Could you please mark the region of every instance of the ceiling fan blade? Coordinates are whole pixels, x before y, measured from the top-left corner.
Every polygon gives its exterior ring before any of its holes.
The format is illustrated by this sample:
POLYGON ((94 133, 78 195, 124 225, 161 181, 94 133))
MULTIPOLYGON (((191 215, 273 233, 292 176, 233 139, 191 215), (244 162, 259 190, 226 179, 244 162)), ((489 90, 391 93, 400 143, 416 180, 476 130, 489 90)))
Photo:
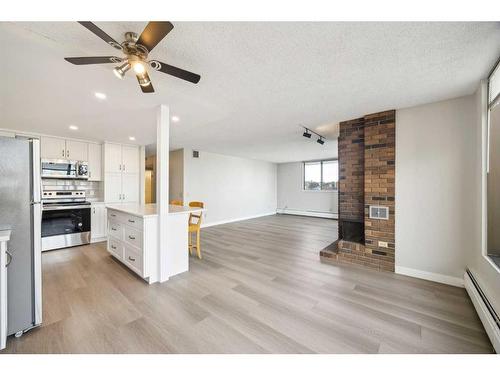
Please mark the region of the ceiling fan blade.
POLYGON ((73 64, 78 65, 97 64, 114 63, 118 63, 122 61, 123 59, 113 56, 102 56, 98 57, 75 57, 63 58, 67 61, 73 64))
POLYGON ((151 67, 156 70, 176 77, 193 83, 198 83, 201 77, 200 75, 178 68, 174 66, 163 63, 156 60, 150 62, 151 67))
POLYGON ((174 26, 170 22, 166 21, 152 21, 154 22, 149 22, 137 41, 137 43, 147 48, 149 52, 172 30, 174 26))
POLYGON ((150 82, 148 85, 144 86, 140 84, 140 82, 141 80, 139 75, 136 75, 140 87, 143 93, 151 93, 155 92, 155 91, 152 84, 148 74, 146 71, 144 74, 150 82))
POLYGON ((87 21, 78 21, 79 25, 80 24, 113 47, 121 50, 122 48, 119 43, 101 29, 94 24, 94 23, 87 21))

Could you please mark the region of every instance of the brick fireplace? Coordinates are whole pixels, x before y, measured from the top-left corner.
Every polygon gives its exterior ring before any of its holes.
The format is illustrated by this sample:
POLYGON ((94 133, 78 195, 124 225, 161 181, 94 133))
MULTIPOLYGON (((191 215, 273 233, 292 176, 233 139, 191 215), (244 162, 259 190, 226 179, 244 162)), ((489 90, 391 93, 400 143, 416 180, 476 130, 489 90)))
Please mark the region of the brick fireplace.
POLYGON ((394 239, 395 187, 395 110, 367 115, 357 119, 341 122, 338 144, 339 172, 339 227, 338 240, 320 252, 321 257, 337 262, 356 264, 379 270, 394 271, 395 243, 394 239), (370 218, 369 206, 380 206, 388 209, 389 215, 387 219, 370 218))

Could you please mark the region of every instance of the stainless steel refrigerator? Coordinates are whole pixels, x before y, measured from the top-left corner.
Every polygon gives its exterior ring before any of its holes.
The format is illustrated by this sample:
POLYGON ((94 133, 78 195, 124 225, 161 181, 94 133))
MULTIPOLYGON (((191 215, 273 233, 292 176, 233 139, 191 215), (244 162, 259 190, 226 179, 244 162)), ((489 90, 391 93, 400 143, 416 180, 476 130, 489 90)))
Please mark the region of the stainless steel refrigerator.
POLYGON ((7 294, 8 316, 8 322, 7 333, 18 335, 42 323, 41 272, 41 235, 40 172, 40 147, 39 140, 24 138, 18 138, 0 137, 0 230, 11 229, 11 239, 8 244, 8 250, 13 257, 7 269, 8 290, 7 294))

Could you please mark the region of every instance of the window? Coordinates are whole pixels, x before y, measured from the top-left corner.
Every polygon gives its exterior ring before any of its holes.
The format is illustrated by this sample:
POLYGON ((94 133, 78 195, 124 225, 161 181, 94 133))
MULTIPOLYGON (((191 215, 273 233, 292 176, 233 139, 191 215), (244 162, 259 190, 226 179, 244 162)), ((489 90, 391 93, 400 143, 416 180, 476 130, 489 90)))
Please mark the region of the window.
POLYGON ((325 161, 304 162, 304 190, 313 191, 328 191, 337 190, 338 184, 338 160, 323 160, 325 161))

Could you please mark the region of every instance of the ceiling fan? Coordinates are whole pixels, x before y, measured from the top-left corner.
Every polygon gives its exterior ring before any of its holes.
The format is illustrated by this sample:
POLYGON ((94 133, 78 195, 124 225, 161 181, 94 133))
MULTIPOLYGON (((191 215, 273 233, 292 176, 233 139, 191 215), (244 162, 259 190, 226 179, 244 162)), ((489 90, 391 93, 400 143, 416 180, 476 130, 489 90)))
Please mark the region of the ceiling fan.
POLYGON ((120 44, 93 23, 86 21, 79 21, 79 23, 97 36, 116 49, 121 51, 126 57, 107 56, 91 57, 68 57, 64 59, 73 64, 78 65, 99 64, 112 63, 121 64, 113 69, 114 74, 122 80, 128 70, 132 69, 136 75, 138 82, 143 93, 153 93, 154 89, 148 73, 147 66, 153 69, 196 84, 201 79, 200 75, 196 74, 156 60, 148 60, 148 55, 153 49, 174 27, 171 22, 165 21, 149 22, 140 36, 133 32, 125 32, 125 40, 120 44))

